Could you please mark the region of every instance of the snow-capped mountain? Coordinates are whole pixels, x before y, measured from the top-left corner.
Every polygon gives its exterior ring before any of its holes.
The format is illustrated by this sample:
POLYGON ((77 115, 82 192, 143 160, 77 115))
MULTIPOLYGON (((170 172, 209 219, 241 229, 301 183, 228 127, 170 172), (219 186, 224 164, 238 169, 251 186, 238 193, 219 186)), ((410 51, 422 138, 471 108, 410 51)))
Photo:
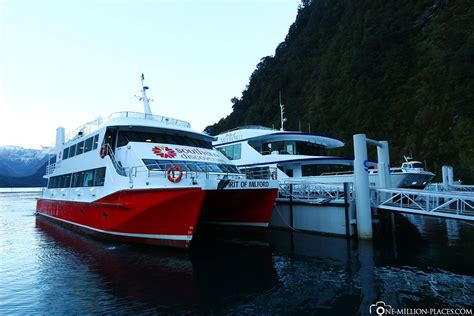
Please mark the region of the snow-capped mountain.
POLYGON ((42 167, 48 160, 48 154, 52 149, 48 147, 44 147, 41 149, 32 149, 15 146, 0 146, 0 176, 13 177, 23 177, 35 174, 41 166, 42 167))

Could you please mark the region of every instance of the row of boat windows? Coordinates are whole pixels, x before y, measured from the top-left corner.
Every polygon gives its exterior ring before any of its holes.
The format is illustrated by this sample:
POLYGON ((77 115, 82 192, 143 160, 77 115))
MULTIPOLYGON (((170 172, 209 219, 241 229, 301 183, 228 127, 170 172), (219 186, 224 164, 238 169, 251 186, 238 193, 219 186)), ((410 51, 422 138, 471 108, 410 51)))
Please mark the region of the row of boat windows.
POLYGON ((90 151, 93 150, 97 149, 98 145, 98 139, 99 135, 98 134, 96 135, 91 137, 85 140, 64 149, 63 151, 63 155, 62 160, 67 159, 90 151))
POLYGON ((236 145, 231 145, 218 148, 217 149, 223 153, 228 159, 232 160, 241 159, 241 144, 234 144, 236 145))
POLYGON ((119 147, 127 145, 130 142, 145 142, 156 143, 171 144, 212 149, 212 145, 211 142, 189 137, 184 135, 171 134, 161 133, 148 132, 126 131, 120 131, 118 137, 118 141, 117 146, 119 147))
POLYGON ((176 165, 180 166, 184 171, 207 172, 230 173, 240 173, 236 166, 228 164, 221 164, 204 162, 184 161, 177 161, 149 159, 143 159, 143 161, 149 170, 158 171, 164 171, 168 170, 171 166, 176 165))
POLYGON ((92 169, 69 174, 62 175, 49 178, 48 188, 59 188, 82 187, 87 187, 104 186, 106 169, 107 168, 103 167, 102 168, 92 169))
POLYGON ((249 145, 263 155, 267 155, 275 153, 281 154, 298 155, 307 155, 320 156, 327 155, 326 149, 323 145, 316 144, 300 141, 281 141, 269 142, 249 141, 249 145))

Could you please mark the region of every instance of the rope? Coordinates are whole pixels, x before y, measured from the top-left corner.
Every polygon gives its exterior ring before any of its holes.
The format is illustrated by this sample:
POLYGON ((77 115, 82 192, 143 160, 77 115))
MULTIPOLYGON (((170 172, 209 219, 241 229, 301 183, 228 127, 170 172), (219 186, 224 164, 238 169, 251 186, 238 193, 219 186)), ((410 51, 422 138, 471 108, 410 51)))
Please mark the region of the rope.
POLYGON ((279 210, 277 205, 275 203, 275 209, 282 220, 287 227, 296 232, 301 232, 301 231, 289 225, 289 224, 284 218, 281 214, 279 210))

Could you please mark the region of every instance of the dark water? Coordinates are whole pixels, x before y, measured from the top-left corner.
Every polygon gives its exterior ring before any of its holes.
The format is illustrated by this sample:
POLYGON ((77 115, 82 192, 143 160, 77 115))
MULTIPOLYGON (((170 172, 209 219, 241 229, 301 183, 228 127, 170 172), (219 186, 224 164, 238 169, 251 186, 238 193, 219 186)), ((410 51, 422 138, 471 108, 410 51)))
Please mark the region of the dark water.
POLYGON ((307 234, 276 231, 265 233, 251 233, 216 231, 207 233, 198 238, 189 252, 100 241, 73 232, 35 216, 35 194, 0 194, 0 314, 56 314, 60 315, 81 314, 279 314, 368 315, 369 305, 381 299, 395 308, 472 308, 474 304, 474 228, 473 224, 416 216, 397 216, 396 234, 377 227, 375 243, 348 242, 344 239, 307 234))

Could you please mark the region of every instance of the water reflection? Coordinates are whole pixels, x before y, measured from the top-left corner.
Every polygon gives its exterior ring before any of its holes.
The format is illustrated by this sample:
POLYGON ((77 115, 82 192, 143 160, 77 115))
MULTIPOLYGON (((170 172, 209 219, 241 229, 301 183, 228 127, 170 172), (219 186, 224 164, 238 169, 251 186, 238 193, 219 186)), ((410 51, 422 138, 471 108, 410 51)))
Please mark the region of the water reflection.
MULTIPOLYGON (((76 288, 77 291, 87 291, 91 288, 98 288, 113 296, 106 298, 112 310, 118 306, 130 312, 144 308, 177 311, 175 310, 203 311, 216 308, 230 300, 234 301, 260 291, 270 289, 278 283, 272 259, 272 254, 268 244, 264 242, 248 242, 242 243, 235 240, 222 238, 218 240, 204 234, 190 253, 185 251, 128 244, 107 243, 78 234, 42 218, 36 218, 36 227, 48 240, 49 247, 45 251, 41 265, 44 275, 51 271, 60 269, 80 270, 90 282, 86 282, 76 288), (75 259, 70 261, 60 262, 52 259, 51 252, 59 252, 75 259)), ((47 295, 55 297, 57 288, 52 287, 47 295)), ((88 296, 81 299, 90 299, 88 296)))

